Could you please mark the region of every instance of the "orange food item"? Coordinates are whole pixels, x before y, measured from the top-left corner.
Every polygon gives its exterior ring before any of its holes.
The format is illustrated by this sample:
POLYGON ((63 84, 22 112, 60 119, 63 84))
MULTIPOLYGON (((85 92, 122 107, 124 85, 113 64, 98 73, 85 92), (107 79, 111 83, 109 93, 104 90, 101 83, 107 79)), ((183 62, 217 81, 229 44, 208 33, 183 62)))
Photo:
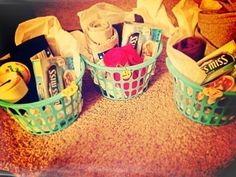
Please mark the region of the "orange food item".
POLYGON ((227 91, 231 90, 232 86, 233 88, 235 84, 235 81, 233 77, 228 75, 224 75, 220 77, 214 81, 208 84, 208 87, 212 87, 223 91, 227 91))

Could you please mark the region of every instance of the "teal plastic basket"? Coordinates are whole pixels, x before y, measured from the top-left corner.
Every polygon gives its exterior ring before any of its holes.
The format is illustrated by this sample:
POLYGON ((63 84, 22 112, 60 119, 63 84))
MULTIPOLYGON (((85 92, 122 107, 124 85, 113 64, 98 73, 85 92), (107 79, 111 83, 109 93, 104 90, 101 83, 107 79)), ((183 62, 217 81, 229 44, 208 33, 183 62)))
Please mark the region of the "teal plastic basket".
POLYGON ((16 104, 0 101, 0 107, 4 108, 5 111, 26 131, 36 135, 44 135, 51 134, 55 133, 64 129, 73 123, 77 119, 79 115, 82 110, 83 103, 82 94, 82 78, 84 74, 85 70, 85 63, 81 60, 80 70, 80 74, 76 81, 69 86, 58 94, 54 96, 47 99, 36 102, 21 104, 16 104))
POLYGON ((163 47, 161 43, 160 45, 157 54, 144 62, 140 64, 132 66, 124 67, 108 67, 99 65, 94 63, 90 61, 84 56, 82 56, 87 66, 90 71, 92 77, 95 84, 99 86, 102 96, 103 96, 109 99, 116 100, 125 100, 129 99, 134 98, 146 91, 148 87, 148 84, 151 78, 152 74, 155 70, 156 64, 157 59, 161 53, 163 47))
POLYGON ((167 57, 166 62, 168 69, 173 76, 174 80, 174 97, 178 110, 188 118, 193 121, 208 125, 221 125, 226 124, 236 119, 236 92, 224 92, 223 97, 219 98, 213 102, 209 102, 209 97, 203 94, 204 87, 200 86, 193 82, 188 79, 176 70, 176 68, 172 65, 171 61, 167 57))

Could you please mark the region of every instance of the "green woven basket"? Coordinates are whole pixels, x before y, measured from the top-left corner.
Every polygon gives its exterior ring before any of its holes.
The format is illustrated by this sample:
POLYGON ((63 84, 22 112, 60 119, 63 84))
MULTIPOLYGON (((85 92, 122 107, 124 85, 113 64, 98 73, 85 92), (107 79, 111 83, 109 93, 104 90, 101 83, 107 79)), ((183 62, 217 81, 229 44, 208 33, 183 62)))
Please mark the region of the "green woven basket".
POLYGON ((174 98, 176 102, 178 108, 180 112, 193 121, 208 125, 221 125, 226 124, 236 119, 236 93, 230 92, 224 92, 223 97, 219 98, 213 103, 208 101, 209 97, 203 94, 203 88, 205 87, 200 86, 189 80, 177 71, 167 57, 166 62, 168 69, 174 78, 174 98))
POLYGON ((103 96, 109 99, 116 100, 125 100, 129 99, 134 98, 146 91, 148 87, 149 80, 151 79, 152 73, 154 73, 156 65, 156 61, 161 53, 163 47, 161 43, 160 45, 157 54, 153 57, 140 64, 132 66, 118 68, 102 66, 91 62, 84 56, 82 56, 87 66, 91 73, 94 83, 98 85, 103 96))
POLYGON ((82 77, 84 74, 85 69, 85 65, 83 61, 81 61, 80 74, 76 81, 65 89, 60 93, 54 96, 47 99, 36 102, 23 104, 14 104, 2 101, 0 101, 0 106, 6 110, 8 114, 12 116, 15 121, 20 124, 23 129, 33 134, 37 135, 41 135, 52 134, 64 129, 75 121, 79 115, 82 109, 83 104, 82 93, 82 77))

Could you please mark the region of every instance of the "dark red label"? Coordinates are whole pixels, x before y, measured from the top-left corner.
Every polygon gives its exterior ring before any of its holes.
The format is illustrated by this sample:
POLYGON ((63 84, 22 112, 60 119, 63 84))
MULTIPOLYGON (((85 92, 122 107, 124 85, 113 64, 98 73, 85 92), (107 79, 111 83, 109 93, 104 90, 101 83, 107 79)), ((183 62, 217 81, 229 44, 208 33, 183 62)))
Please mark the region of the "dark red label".
POLYGON ((48 73, 47 71, 48 77, 48 87, 50 96, 53 96, 59 93, 59 89, 57 76, 57 72, 56 65, 51 65, 48 69, 48 73))
POLYGON ((136 32, 134 33, 129 36, 128 43, 132 44, 133 48, 136 49, 137 49, 139 37, 140 35, 140 33, 136 32))

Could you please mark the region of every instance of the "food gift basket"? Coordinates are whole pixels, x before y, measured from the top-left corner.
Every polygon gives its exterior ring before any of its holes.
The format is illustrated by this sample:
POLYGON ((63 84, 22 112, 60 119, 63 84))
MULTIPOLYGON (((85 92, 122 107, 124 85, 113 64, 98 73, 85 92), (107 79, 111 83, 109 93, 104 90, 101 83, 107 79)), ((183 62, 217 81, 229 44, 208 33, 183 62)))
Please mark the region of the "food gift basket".
POLYGON ((82 109, 83 104, 82 93, 82 77, 84 73, 85 67, 83 62, 81 62, 81 71, 80 75, 75 82, 74 82, 69 86, 58 94, 50 98, 40 101, 30 103, 18 104, 14 104, 2 101, 0 101, 0 107, 4 108, 19 125, 25 130, 33 134, 39 135, 52 134, 64 129, 74 122, 78 117, 82 109))
POLYGON ((193 82, 184 76, 180 72, 179 73, 168 58, 167 60, 167 65, 168 69, 174 78, 174 97, 178 110, 187 117, 193 121, 198 122, 209 125, 217 125, 229 123, 231 120, 236 119, 236 108, 235 110, 236 102, 236 92, 224 92, 223 96, 215 100, 211 100, 211 99, 204 91, 204 87, 197 84, 193 82))
MULTIPOLYGON (((236 119, 236 84, 235 80, 236 76, 236 62, 235 64, 236 45, 235 40, 236 36, 232 36, 236 32, 232 25, 228 26, 226 24, 223 28, 224 32, 231 30, 231 38, 217 37, 218 34, 217 29, 217 25, 223 26, 213 21, 208 21, 216 26, 216 33, 213 27, 209 34, 202 28, 209 28, 201 24, 203 22, 197 20, 202 19, 202 14, 207 13, 209 16, 212 12, 214 17, 215 17, 217 13, 228 13, 226 9, 219 4, 218 5, 218 9, 213 9, 217 7, 205 6, 206 1, 202 1, 202 4, 198 4, 193 1, 187 1, 183 0, 172 9, 180 25, 176 32, 167 40, 167 53, 168 57, 166 60, 167 67, 173 77, 174 93, 174 97, 178 110, 188 118, 194 121, 207 125, 221 125, 226 124, 236 119), (222 39, 219 45, 218 39, 222 39), (191 18, 191 25, 188 18, 191 18), (191 8, 191 13, 187 9, 191 8)), ((236 13, 230 12, 231 17, 231 21, 236 22, 236 13)))
POLYGON ((62 29, 56 17, 52 16, 40 17, 26 21, 18 25, 15 35, 15 39, 16 47, 11 50, 9 54, 1 58, 0 72, 1 80, 0 90, 2 90, 0 97, 0 106, 26 131, 36 135, 42 135, 51 134, 63 130, 74 122, 78 117, 82 110, 83 103, 82 94, 82 80, 85 70, 85 65, 77 50, 77 42, 70 33, 62 29))
POLYGON ((119 8, 113 5, 105 3, 99 3, 84 11, 78 12, 78 14, 85 40, 87 52, 83 57, 87 67, 89 69, 94 82, 99 88, 104 97, 114 100, 125 100, 136 97, 141 94, 147 89, 149 81, 154 73, 155 72, 156 62, 162 50, 161 37, 162 30, 151 24, 145 22, 146 20, 142 15, 130 13, 130 19, 124 19, 126 12, 119 8), (101 15, 100 11, 104 12, 101 15))

